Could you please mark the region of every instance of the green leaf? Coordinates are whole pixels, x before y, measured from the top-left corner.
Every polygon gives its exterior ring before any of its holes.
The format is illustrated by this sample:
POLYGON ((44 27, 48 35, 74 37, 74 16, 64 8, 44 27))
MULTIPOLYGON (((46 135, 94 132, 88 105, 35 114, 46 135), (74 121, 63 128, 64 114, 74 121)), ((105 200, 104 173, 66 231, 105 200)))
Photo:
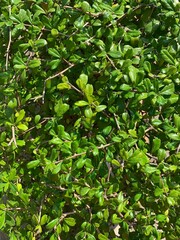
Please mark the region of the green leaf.
POLYGON ((120 89, 124 91, 128 91, 132 89, 132 87, 131 86, 126 84, 122 84, 120 87, 120 89))
POLYGON ((39 39, 34 42, 36 43, 34 43, 37 48, 39 48, 43 47, 47 45, 47 41, 44 39, 39 39))
POLYGON ((99 235, 98 233, 98 239, 101 240, 109 240, 107 239, 109 238, 104 235, 100 233, 99 235))
POLYGON ((51 35, 54 37, 58 36, 59 33, 57 29, 51 29, 51 35))
POLYGON ((180 131, 180 116, 178 114, 174 114, 174 123, 177 129, 180 131))
POLYGON ((93 117, 93 113, 91 107, 88 106, 88 108, 87 106, 84 112, 84 113, 86 117, 87 118, 91 119, 93 117))
POLYGON ((84 91, 87 83, 88 81, 88 76, 85 74, 81 74, 80 76, 76 81, 77 86, 82 90, 84 91))
POLYGON ((158 197, 163 194, 164 190, 158 187, 157 187, 154 192, 154 194, 157 198, 158 197))
POLYGON ((51 67, 52 70, 56 69, 59 65, 60 65, 61 61, 62 60, 56 59, 51 61, 47 64, 51 67))
POLYGON ((161 222, 165 222, 167 217, 165 216, 167 215, 159 214, 156 216, 157 221, 161 222))
POLYGON ((175 94, 173 94, 168 98, 168 102, 171 104, 173 104, 177 102, 179 98, 179 95, 175 94))
POLYGON ((6 212, 5 211, 1 211, 0 214, 0 229, 2 229, 5 225, 6 216, 6 212))
POLYGON ((25 110, 23 109, 21 110, 15 114, 16 118, 16 123, 20 122, 25 116, 25 110))
POLYGON ((28 67, 31 68, 36 68, 40 66, 41 64, 41 60, 39 59, 33 59, 35 60, 30 60, 28 64, 28 67))
POLYGON ((17 64, 16 65, 15 63, 14 68, 18 70, 21 69, 26 69, 27 68, 26 65, 22 64, 21 65, 17 64))
POLYGON ((136 149, 132 156, 128 159, 128 162, 132 164, 136 164, 138 163, 143 166, 148 163, 149 163, 149 159, 144 152, 138 149, 137 151, 136 149))
POLYGON ((61 98, 55 106, 54 109, 57 114, 58 117, 62 117, 64 114, 65 113, 69 110, 69 105, 65 103, 62 102, 62 100, 61 98))
POLYGON ((112 51, 109 51, 108 54, 109 56, 116 59, 121 58, 122 54, 120 51, 114 51, 116 50, 112 51))
POLYGON ((134 201, 139 201, 142 196, 142 193, 137 193, 134 197, 134 201))
POLYGON ((174 93, 175 89, 174 88, 174 84, 172 83, 168 85, 163 88, 160 92, 160 94, 165 95, 170 95, 174 93))
POLYGON ((136 83, 137 75, 138 70, 133 66, 129 66, 128 68, 129 76, 132 82, 132 83, 136 83))
POLYGON ((42 225, 46 224, 48 220, 48 217, 45 213, 41 218, 40 225, 42 225))
POLYGON ((18 129, 25 131, 29 128, 24 124, 19 124, 17 125, 18 129))
POLYGON ((153 139, 152 148, 152 153, 153 153, 157 152, 160 148, 161 144, 161 139, 157 138, 155 138, 153 139))
POLYGON ((54 219, 47 224, 46 227, 48 230, 52 229, 53 228, 58 224, 59 220, 59 218, 55 218, 57 219, 54 219))
POLYGON ((99 142, 105 145, 107 143, 105 139, 102 135, 97 135, 96 138, 99 142))
POLYGON ((146 163, 144 170, 146 174, 150 174, 155 173, 153 172, 159 173, 159 170, 155 167, 151 166, 147 164, 146 163))
POLYGON ((100 106, 96 106, 96 111, 99 112, 100 112, 107 108, 107 106, 105 105, 98 105, 100 106))
POLYGON ((109 135, 112 129, 112 126, 108 126, 103 129, 103 134, 105 135, 109 135))
POLYGON ((61 58, 61 56, 59 52, 55 49, 53 48, 49 48, 48 51, 49 54, 57 58, 61 58))
POLYGON ((85 101, 81 100, 76 102, 75 101, 75 105, 80 107, 89 105, 89 103, 85 101))
POLYGON ((116 136, 112 138, 113 143, 114 142, 118 142, 116 143, 120 142, 119 143, 123 140, 119 137, 116 136))
POLYGON ((90 188, 88 187, 83 187, 85 188, 81 188, 80 193, 81 196, 84 196, 89 192, 90 188))
POLYGON ((67 225, 71 226, 75 226, 76 224, 76 222, 74 218, 70 217, 66 218, 63 220, 65 221, 67 225))
POLYGON ((91 8, 89 3, 86 1, 84 1, 81 3, 81 7, 84 12, 89 12, 91 8))
POLYGON ((71 88, 69 84, 67 83, 60 83, 57 85, 57 89, 62 90, 66 89, 70 89, 71 88))
POLYGON ((146 61, 143 63, 144 70, 148 72, 149 73, 151 73, 151 66, 150 62, 146 61))
POLYGON ((40 160, 32 160, 34 161, 29 161, 31 162, 27 163, 27 167, 28 169, 35 168, 38 166, 39 166, 40 160))
POLYGON ((111 163, 116 166, 119 167, 121 166, 118 160, 113 159, 111 163))
POLYGON ((8 103, 8 107, 12 108, 12 109, 17 107, 17 102, 16 98, 12 98, 8 103))
POLYGON ((175 64, 174 57, 170 54, 168 50, 164 49, 162 51, 161 49, 161 54, 163 59, 168 63, 172 64, 173 66, 175 64))
POLYGON ((180 141, 180 133, 175 134, 177 133, 170 133, 169 135, 168 133, 168 137, 173 140, 180 141))

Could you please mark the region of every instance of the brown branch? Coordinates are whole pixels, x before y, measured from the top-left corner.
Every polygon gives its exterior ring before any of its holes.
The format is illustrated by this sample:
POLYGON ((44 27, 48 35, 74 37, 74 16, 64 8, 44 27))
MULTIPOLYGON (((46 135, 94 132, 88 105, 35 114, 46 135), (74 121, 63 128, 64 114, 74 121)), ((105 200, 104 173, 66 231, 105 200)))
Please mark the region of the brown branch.
MULTIPOLYGON (((56 161, 55 164, 57 164, 63 161, 63 160, 67 160, 76 158, 82 156, 86 154, 86 151, 79 153, 75 153, 75 154, 69 157, 56 161)), ((109 144, 102 145, 96 148, 101 149, 107 148, 107 147, 112 145, 116 143, 107 143, 109 144)), ((92 151, 94 150, 90 150, 90 153, 94 152, 92 151)))

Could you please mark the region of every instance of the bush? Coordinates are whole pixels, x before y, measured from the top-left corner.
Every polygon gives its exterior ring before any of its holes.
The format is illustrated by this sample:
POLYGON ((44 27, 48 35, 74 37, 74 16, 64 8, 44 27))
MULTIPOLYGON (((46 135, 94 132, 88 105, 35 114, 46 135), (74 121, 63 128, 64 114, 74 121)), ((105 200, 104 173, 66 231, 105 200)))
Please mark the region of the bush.
POLYGON ((179 15, 180 5, 179 1, 165 0, 116 0, 73 1, 31 0, 27 1, 15 0, 8 1, 2 0, 0 4, 0 43, 1 47, 0 58, 0 103, 0 167, 1 171, 0 180, 0 229, 8 234, 11 239, 77 239, 98 240, 119 239, 159 239, 178 240, 180 233, 179 205, 180 201, 179 187, 180 131, 180 102, 179 97, 180 87, 180 38, 179 15))

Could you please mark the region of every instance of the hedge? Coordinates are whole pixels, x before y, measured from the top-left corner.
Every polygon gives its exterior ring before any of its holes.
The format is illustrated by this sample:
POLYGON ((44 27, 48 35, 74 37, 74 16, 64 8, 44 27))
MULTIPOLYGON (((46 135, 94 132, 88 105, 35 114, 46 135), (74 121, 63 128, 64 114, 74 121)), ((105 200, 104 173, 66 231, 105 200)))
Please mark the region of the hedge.
POLYGON ((21 239, 80 240, 106 240, 110 239, 151 240, 157 239, 178 240, 180 235, 180 193, 179 189, 180 129, 180 6, 179 0, 97 0, 91 1, 71 0, 36 0, 0 0, 0 7, 0 139, 0 229, 8 234, 11 240, 21 239))

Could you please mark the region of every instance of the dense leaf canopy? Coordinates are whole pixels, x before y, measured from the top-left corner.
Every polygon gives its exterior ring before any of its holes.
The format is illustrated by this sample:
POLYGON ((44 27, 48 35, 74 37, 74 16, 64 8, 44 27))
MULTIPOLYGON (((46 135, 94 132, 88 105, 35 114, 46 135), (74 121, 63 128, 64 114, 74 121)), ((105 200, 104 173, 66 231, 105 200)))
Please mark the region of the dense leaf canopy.
POLYGON ((180 201, 179 185, 180 131, 180 6, 179 0, 92 0, 83 1, 79 0, 45 0, 0 0, 0 7, 0 139, 0 229, 8 234, 11 240, 21 239, 106 240, 110 239, 151 240, 157 239, 178 240, 180 235, 179 205, 180 201))

